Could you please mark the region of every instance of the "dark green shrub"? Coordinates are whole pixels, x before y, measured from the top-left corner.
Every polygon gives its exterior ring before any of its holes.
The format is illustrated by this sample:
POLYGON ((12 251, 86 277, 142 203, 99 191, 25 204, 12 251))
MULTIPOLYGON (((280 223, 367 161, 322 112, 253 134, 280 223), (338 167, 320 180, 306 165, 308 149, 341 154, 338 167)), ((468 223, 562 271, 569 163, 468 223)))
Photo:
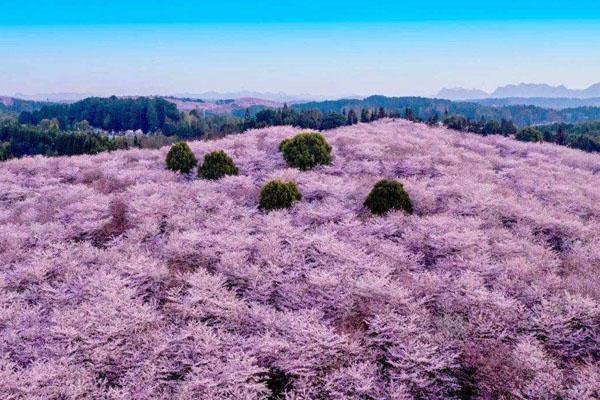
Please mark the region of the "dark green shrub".
POLYGON ((291 139, 289 137, 288 139, 284 139, 279 145, 279 148, 278 148, 280 152, 283 152, 283 149, 286 144, 290 142, 291 139))
POLYGON ((259 208, 265 210, 272 210, 288 208, 296 201, 301 200, 301 195, 295 183, 291 182, 284 182, 277 180, 273 180, 268 183, 261 189, 259 197, 259 208))
POLYGON ((454 115, 446 117, 443 121, 443 125, 450 129, 456 130, 463 131, 467 130, 469 123, 465 117, 461 116, 454 115))
POLYGON ((194 154, 186 142, 180 142, 173 145, 169 151, 166 158, 166 164, 167 168, 171 170, 176 171, 183 173, 189 173, 197 164, 197 160, 194 154))
POLYGON ((305 132, 297 135, 290 139, 284 140, 280 145, 280 150, 283 154, 284 158, 290 166, 298 168, 302 170, 308 170, 320 164, 329 164, 331 161, 331 146, 327 143, 325 139, 321 134, 314 132, 305 132))
POLYGON ((526 142, 542 142, 543 140, 543 136, 541 132, 534 128, 530 127, 527 127, 517 132, 516 136, 515 134, 515 139, 526 142))
POLYGON ((384 179, 377 182, 367 197, 363 205, 370 209, 373 214, 383 214, 392 209, 401 209, 412 215, 413 210, 411 201, 408 195, 404 189, 401 183, 393 180, 388 180, 384 179))
POLYGON ((238 169, 231 158, 223 151, 215 151, 205 155, 203 163, 198 169, 198 176, 205 179, 216 180, 221 178, 226 175, 238 175, 238 169))

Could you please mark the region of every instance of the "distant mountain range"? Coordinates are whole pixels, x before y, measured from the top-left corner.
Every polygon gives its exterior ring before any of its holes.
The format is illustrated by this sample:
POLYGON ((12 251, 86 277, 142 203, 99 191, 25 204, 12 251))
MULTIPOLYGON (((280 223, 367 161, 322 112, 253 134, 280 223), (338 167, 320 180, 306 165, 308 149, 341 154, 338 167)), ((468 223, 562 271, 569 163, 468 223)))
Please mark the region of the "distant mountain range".
POLYGON ((62 103, 66 103, 75 102, 89 97, 93 97, 93 95, 89 93, 74 93, 71 92, 67 93, 45 93, 31 94, 15 93, 14 97, 19 99, 37 101, 41 101, 62 103))
MULTIPOLYGON (((178 93, 168 96, 176 98, 197 99, 212 101, 215 100, 255 98, 280 103, 296 103, 300 102, 325 100, 329 98, 328 96, 309 94, 308 93, 293 95, 282 92, 261 92, 255 91, 243 90, 234 92, 224 92, 208 91, 196 93, 186 92, 188 93, 178 93)), ((64 92, 66 93, 47 93, 29 94, 17 93, 11 97, 27 100, 44 101, 64 103, 68 103, 78 101, 85 98, 97 96, 100 97, 107 97, 109 96, 89 93, 64 92)), ((363 97, 358 95, 350 95, 346 96, 340 96, 346 98, 358 98, 363 97)), ((127 97, 121 95, 119 97, 127 97)))
POLYGON ((600 107, 600 97, 588 98, 560 98, 538 97, 510 97, 506 98, 488 98, 467 100, 470 102, 492 107, 517 106, 535 106, 550 109, 562 110, 567 108, 590 107, 600 107))
POLYGON ((594 84, 584 89, 570 89, 563 85, 555 86, 544 84, 521 83, 516 85, 512 84, 500 87, 490 93, 477 89, 453 88, 444 88, 437 93, 436 97, 452 100, 465 100, 486 99, 490 98, 494 99, 513 98, 562 98, 577 99, 600 98, 600 83, 594 84))
POLYGON ((267 100, 280 103, 289 102, 287 103, 292 103, 317 100, 325 100, 326 97, 317 95, 307 94, 292 95, 282 92, 263 92, 243 90, 242 91, 230 92, 222 92, 210 91, 198 93, 181 93, 173 95, 173 97, 194 99, 211 100, 233 99, 248 98, 253 98, 267 100))

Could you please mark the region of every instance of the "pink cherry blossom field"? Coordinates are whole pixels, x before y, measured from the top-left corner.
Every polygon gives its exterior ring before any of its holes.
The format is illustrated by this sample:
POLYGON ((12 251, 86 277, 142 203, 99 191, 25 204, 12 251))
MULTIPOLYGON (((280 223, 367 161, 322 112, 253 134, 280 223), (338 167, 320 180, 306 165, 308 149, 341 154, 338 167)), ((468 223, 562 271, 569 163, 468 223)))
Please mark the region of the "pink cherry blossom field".
POLYGON ((278 151, 279 143, 299 131, 288 127, 266 128, 214 141, 189 143, 199 161, 208 151, 224 149, 234 160, 241 174, 212 182, 167 171, 164 162, 168 149, 124 151, 66 158, 28 158, 0 163, 0 399, 359 399, 366 400, 449 399, 592 399, 600 397, 600 156, 548 144, 528 144, 501 137, 484 137, 388 119, 323 132, 332 148, 333 163, 306 172, 289 168, 278 151), (398 211, 374 217, 362 205, 372 186, 383 177, 400 180, 413 201, 413 215, 398 211), (259 189, 272 178, 295 181, 303 198, 289 210, 267 212, 257 209, 259 189))

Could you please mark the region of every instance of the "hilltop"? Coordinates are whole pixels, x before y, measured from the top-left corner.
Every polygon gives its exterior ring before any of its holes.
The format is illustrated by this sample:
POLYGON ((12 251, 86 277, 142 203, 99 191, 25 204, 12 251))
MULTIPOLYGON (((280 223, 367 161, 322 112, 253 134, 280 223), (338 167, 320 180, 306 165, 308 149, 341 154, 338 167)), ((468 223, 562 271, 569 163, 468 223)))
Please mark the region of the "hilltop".
POLYGON ((333 149, 333 164, 305 172, 288 168, 278 151, 279 143, 299 130, 289 127, 273 127, 211 141, 189 142, 198 159, 209 151, 223 149, 235 160, 241 174, 210 182, 166 171, 164 161, 168 150, 128 150, 84 156, 10 160, 0 164, 0 392, 5 399, 89 398, 258 399, 386 399, 595 398, 600 392, 600 185, 600 156, 549 144, 529 144, 498 136, 483 137, 399 120, 386 119, 323 132, 333 149), (376 218, 361 206, 373 183, 384 177, 400 179, 413 201, 414 215, 395 212, 376 218), (257 209, 259 187, 272 178, 295 181, 304 198, 289 210, 266 213, 257 209))

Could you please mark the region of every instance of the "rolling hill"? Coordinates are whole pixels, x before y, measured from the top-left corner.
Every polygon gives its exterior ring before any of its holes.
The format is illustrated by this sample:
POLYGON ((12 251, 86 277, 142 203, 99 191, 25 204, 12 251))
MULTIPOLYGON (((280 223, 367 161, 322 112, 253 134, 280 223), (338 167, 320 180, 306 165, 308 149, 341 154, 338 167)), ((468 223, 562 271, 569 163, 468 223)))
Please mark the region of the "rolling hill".
POLYGON ((289 127, 275 127, 189 145, 199 159, 210 150, 223 149, 236 161, 241 175, 209 182, 167 171, 163 165, 168 149, 119 151, 91 156, 19 159, 0 163, 0 394, 3 399, 95 398, 246 399, 594 399, 600 392, 600 156, 548 144, 526 144, 502 137, 482 137, 403 121, 386 119, 324 132, 333 149, 333 164, 307 172, 287 168, 278 150, 279 143, 298 131, 289 127), (373 183, 384 177, 400 179, 413 201, 414 215, 395 212, 376 218, 361 206, 373 183), (266 213, 256 209, 261 185, 273 178, 296 181, 304 199, 289 210, 266 213))

